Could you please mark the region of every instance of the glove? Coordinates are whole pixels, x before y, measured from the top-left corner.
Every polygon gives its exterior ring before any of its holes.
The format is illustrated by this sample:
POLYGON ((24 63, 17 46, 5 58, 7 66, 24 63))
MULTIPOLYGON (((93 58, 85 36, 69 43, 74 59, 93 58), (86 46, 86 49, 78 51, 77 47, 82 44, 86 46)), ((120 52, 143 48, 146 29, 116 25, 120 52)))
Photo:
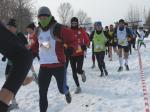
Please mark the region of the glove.
POLYGON ((64 51, 65 55, 67 56, 71 56, 73 53, 73 48, 66 48, 64 51))
POLYGON ((117 46, 117 42, 113 42, 113 46, 117 46))
POLYGON ((4 57, 6 56, 2 57, 2 61, 5 62, 6 61, 6 57, 4 57))
POLYGON ((107 41, 105 44, 105 46, 109 46, 109 42, 107 41))
POLYGON ((81 49, 84 51, 88 50, 87 49, 86 45, 81 45, 81 49))

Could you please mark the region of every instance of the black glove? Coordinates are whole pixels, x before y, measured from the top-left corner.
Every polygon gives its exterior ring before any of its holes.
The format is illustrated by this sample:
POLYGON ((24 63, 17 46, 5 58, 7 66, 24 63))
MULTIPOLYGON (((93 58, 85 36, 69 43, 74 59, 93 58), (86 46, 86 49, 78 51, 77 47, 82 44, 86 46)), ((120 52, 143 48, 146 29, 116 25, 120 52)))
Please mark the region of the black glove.
POLYGON ((81 45, 81 49, 84 51, 88 50, 87 49, 86 45, 81 45))
POLYGON ((65 48, 65 50, 64 51, 66 56, 71 56, 73 53, 73 48, 65 48))
POLYGON ((6 57, 4 55, 2 58, 3 63, 4 62, 6 61, 6 57))
POLYGON ((105 46, 109 46, 109 42, 107 41, 105 44, 105 46))
POLYGON ((117 42, 113 42, 113 46, 117 46, 117 42))

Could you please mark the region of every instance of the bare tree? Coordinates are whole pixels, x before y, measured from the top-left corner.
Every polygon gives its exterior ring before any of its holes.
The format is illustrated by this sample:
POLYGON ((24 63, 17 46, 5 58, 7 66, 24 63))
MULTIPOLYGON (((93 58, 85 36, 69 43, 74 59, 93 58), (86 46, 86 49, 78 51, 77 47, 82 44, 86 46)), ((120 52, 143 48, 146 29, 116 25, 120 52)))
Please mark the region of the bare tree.
POLYGON ((143 15, 145 22, 148 17, 148 13, 146 12, 148 12, 144 6, 143 13, 143 15))
POLYGON ((72 8, 71 4, 66 2, 67 3, 64 3, 60 4, 59 9, 58 7, 58 12, 61 23, 65 25, 69 25, 71 17, 73 16, 73 12, 74 12, 72 8))
POLYGON ((131 22, 132 27, 134 24, 138 25, 141 20, 141 16, 140 13, 139 8, 132 6, 131 6, 128 11, 128 13, 126 19, 130 24, 131 22))
POLYGON ((32 21, 33 21, 34 13, 34 9, 33 11, 34 7, 31 3, 33 1, 31 0, 16 0, 17 7, 16 10, 16 16, 15 14, 18 24, 18 28, 20 31, 24 31, 25 27, 32 21))
POLYGON ((149 9, 149 13, 146 19, 146 23, 145 24, 147 27, 149 31, 150 34, 150 11, 149 9))
POLYGON ((92 18, 88 17, 87 13, 82 10, 79 10, 76 15, 79 21, 79 25, 83 27, 86 27, 91 26, 92 22, 91 23, 91 19, 92 18))
POLYGON ((1 7, 0 8, 0 20, 4 21, 8 21, 11 18, 15 18, 17 20, 18 28, 19 31, 24 31, 25 28, 27 24, 28 24, 33 20, 34 14, 34 9, 33 11, 34 6, 30 3, 34 0, 0 0, 1 7))
POLYGON ((79 10, 76 15, 77 15, 78 21, 79 19, 79 24, 83 24, 87 18, 87 12, 86 14, 83 10, 79 10))
POLYGON ((12 13, 15 7, 15 0, 1 0, 0 3, 1 4, 0 11, 0 19, 3 20, 7 21, 11 16, 12 18, 12 14, 14 13, 12 13))

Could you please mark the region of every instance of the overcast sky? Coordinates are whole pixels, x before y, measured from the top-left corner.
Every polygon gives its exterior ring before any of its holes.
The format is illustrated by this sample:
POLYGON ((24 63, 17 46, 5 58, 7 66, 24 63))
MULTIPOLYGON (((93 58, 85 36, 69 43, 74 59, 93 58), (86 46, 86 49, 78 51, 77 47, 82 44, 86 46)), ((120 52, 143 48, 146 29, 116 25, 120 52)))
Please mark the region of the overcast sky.
POLYGON ((150 7, 150 0, 37 0, 38 6, 37 4, 38 9, 40 6, 48 6, 53 14, 58 21, 59 19, 57 11, 60 4, 61 3, 65 2, 69 2, 72 6, 75 12, 76 12, 80 9, 84 11, 88 14, 88 16, 92 18, 92 22, 97 21, 102 21, 103 25, 107 25, 113 23, 115 21, 116 21, 121 18, 125 18, 129 9, 131 6, 136 7, 138 7, 141 11, 142 14, 145 6, 145 8, 147 11, 150 7))

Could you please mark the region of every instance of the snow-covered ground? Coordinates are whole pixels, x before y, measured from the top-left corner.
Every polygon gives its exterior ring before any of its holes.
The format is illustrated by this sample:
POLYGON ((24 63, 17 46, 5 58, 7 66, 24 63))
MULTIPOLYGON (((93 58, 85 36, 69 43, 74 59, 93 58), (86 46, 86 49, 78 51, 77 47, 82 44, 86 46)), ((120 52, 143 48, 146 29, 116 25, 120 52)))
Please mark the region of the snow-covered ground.
MULTIPOLYGON (((56 82, 54 78, 53 77, 49 88, 48 99, 49 103, 47 112, 144 112, 144 106, 143 93, 141 83, 139 68, 137 51, 133 51, 132 55, 130 55, 129 59, 129 63, 130 71, 124 71, 120 73, 116 72, 119 66, 117 57, 114 53, 113 61, 112 62, 108 61, 108 56, 105 57, 106 65, 110 76, 100 77, 99 78, 100 72, 97 66, 93 69, 90 68, 92 64, 91 57, 91 49, 89 49, 85 60, 84 67, 87 77, 87 82, 85 83, 82 82, 80 77, 79 76, 82 90, 82 93, 78 94, 74 94, 76 87, 72 77, 72 73, 70 67, 69 67, 67 76, 68 80, 68 85, 69 85, 72 96, 72 102, 71 104, 67 104, 63 95, 59 94, 56 84, 56 82)), ((22 86, 18 93, 16 97, 19 104, 20 109, 12 111, 13 112, 39 112, 39 106, 38 104, 39 100, 38 87, 33 81, 32 83, 26 86, 22 86)), ((149 94, 148 95, 149 99, 150 97, 150 78, 149 74, 150 70, 150 57, 149 59, 150 51, 149 53, 150 45, 150 40, 148 37, 145 41, 147 45, 146 49, 142 47, 140 51, 141 51, 141 53, 143 64, 144 71, 145 75, 145 79, 147 84, 149 94)), ((5 79, 4 76, 4 72, 6 63, 0 61, 0 85, 1 87, 5 79)), ((36 68, 36 69, 38 73, 38 68, 39 66, 37 61, 34 61, 36 68)))

